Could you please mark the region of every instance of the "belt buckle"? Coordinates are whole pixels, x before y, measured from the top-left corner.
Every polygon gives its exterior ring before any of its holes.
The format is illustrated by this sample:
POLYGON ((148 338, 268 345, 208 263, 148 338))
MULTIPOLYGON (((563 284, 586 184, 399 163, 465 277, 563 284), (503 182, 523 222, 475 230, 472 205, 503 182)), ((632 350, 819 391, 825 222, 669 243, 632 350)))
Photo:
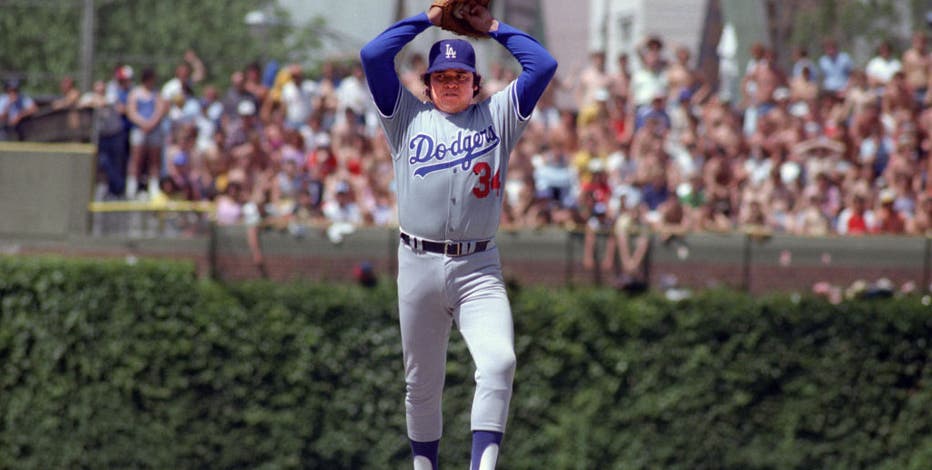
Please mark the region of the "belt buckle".
POLYGON ((460 256, 461 247, 461 243, 452 242, 448 242, 444 244, 444 255, 453 257, 460 256), (455 248, 455 250, 451 250, 451 246, 455 248))

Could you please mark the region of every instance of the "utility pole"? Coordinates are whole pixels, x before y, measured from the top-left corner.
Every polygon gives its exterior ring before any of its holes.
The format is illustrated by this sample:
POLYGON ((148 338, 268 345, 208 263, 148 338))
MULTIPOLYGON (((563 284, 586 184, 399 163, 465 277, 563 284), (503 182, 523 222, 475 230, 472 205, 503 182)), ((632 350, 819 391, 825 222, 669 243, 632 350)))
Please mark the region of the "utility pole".
POLYGON ((82 91, 86 91, 91 89, 93 81, 94 66, 94 46, 95 11, 94 0, 83 0, 83 9, 81 29, 81 73, 79 82, 79 86, 82 91))

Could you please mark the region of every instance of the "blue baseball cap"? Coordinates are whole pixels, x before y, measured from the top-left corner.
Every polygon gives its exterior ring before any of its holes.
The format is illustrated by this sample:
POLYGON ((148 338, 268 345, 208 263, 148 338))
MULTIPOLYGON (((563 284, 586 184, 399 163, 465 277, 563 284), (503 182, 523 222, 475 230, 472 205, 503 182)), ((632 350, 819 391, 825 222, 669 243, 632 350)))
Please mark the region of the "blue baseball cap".
POLYGON ((453 69, 460 69, 475 73, 475 53, 473 47, 468 41, 461 39, 443 39, 434 43, 429 52, 429 67, 426 73, 431 73, 453 69))

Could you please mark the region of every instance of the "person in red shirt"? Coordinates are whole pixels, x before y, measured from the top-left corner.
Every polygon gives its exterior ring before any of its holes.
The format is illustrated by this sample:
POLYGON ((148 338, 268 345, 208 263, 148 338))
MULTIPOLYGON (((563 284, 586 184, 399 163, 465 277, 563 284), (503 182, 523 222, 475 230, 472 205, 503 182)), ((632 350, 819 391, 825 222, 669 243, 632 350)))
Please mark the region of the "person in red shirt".
POLYGON ((871 227, 873 227, 873 215, 866 210, 866 197, 862 194, 856 194, 852 196, 849 207, 845 208, 839 216, 838 230, 840 234, 855 235, 863 235, 871 232, 871 227))

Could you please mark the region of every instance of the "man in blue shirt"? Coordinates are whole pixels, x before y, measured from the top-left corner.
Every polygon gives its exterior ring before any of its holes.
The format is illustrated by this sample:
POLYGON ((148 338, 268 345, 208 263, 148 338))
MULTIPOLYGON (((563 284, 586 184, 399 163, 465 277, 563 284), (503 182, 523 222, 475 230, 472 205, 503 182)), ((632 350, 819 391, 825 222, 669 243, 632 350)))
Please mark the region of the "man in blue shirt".
POLYGON ((851 57, 845 52, 839 51, 837 42, 833 39, 827 39, 824 43, 824 54, 820 57, 818 62, 820 71, 823 77, 823 82, 822 86, 824 90, 837 93, 842 91, 846 86, 849 78, 854 66, 851 57))
POLYGON ((19 124, 25 119, 35 114, 39 109, 32 98, 20 92, 20 80, 12 79, 6 82, 4 89, 5 93, 0 98, 0 140, 19 140, 18 129, 19 124))

